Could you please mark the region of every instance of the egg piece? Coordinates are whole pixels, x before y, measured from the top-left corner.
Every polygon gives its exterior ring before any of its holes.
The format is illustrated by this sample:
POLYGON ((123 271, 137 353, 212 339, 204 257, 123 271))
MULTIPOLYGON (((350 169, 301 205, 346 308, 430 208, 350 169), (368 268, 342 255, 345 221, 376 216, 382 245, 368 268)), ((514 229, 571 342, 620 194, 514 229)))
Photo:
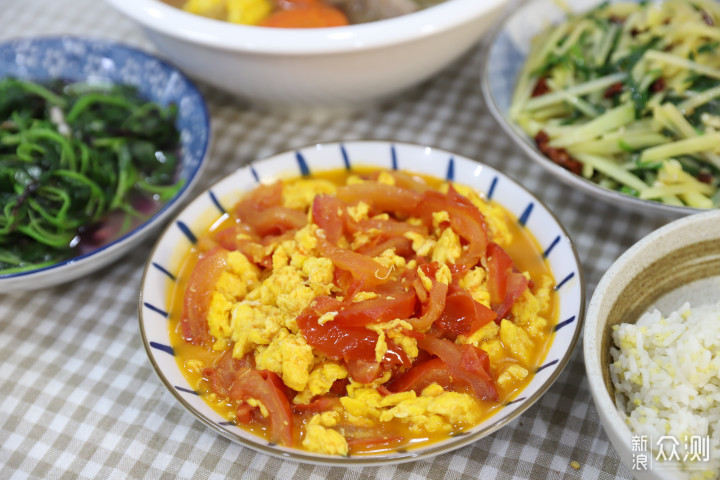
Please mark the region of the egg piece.
POLYGON ((322 194, 335 194, 337 190, 336 185, 329 180, 319 179, 300 179, 295 181, 287 183, 283 183, 283 206, 289 208, 301 210, 305 210, 312 206, 315 196, 322 194))
POLYGON ((360 222, 369 218, 370 205, 360 200, 357 204, 348 206, 347 211, 350 217, 356 222, 360 222))
POLYGON ((366 328, 377 333, 379 337, 377 342, 375 351, 376 355, 376 362, 381 362, 387 351, 387 338, 391 339, 396 345, 400 346, 411 361, 417 357, 419 352, 416 339, 404 334, 404 331, 409 331, 413 330, 412 325, 404 319, 396 319, 385 323, 369 323, 366 328))
POLYGON ((406 260, 402 257, 395 254, 395 249, 385 249, 381 254, 375 257, 373 259, 390 270, 395 269, 403 269, 406 265, 406 260))
POLYGON ((343 366, 337 363, 328 361, 319 364, 314 367, 310 373, 304 390, 297 394, 292 402, 299 404, 306 404, 310 402, 313 397, 328 393, 336 380, 347 378, 348 374, 347 369, 343 366))
POLYGON ((276 307, 266 306, 250 302, 244 301, 234 305, 231 314, 232 342, 233 341, 233 358, 241 358, 251 351, 258 345, 268 345, 274 336, 284 325, 284 318, 276 307))
POLYGON ((534 344, 528 333, 523 329, 507 319, 502 319, 500 327, 500 339, 505 347, 511 352, 513 356, 519 360, 525 365, 529 365, 534 347, 534 344))
POLYGON ((269 370, 279 375, 285 385, 296 391, 303 391, 308 383, 310 372, 315 360, 312 347, 308 345, 304 337, 290 333, 285 329, 280 329, 267 347, 257 347, 255 355, 256 368, 260 370, 269 370))
POLYGON ((455 424, 473 424, 479 422, 481 415, 481 411, 476 401, 471 395, 457 392, 444 392, 440 394, 430 391, 434 395, 429 395, 424 392, 418 397, 411 391, 386 396, 383 400, 383 406, 392 406, 382 412, 380 416, 380 422, 386 422, 396 418, 411 425, 410 430, 415 432, 426 431, 430 432, 439 431, 450 431, 455 424))
POLYGON ((455 264, 457 260, 462 254, 462 247, 459 236, 450 228, 445 228, 440 235, 432 251, 431 260, 443 264, 455 264))
POLYGON ((540 314, 540 303, 537 299, 529 290, 525 290, 512 306, 511 313, 517 325, 525 329, 531 337, 542 337, 545 333, 548 322, 540 314))
POLYGON ((427 237, 418 232, 408 231, 403 236, 409 239, 412 243, 411 247, 419 256, 428 257, 431 253, 435 246, 436 241, 429 237, 427 237))
POLYGON ((498 376, 497 381, 498 385, 506 388, 526 378, 529 373, 527 369, 521 366, 516 364, 512 364, 505 368, 502 373, 498 376))
POLYGON ((209 306, 207 320, 210 334, 215 338, 214 349, 221 350, 226 348, 232 335, 231 318, 231 312, 234 304, 244 298, 250 289, 254 288, 258 283, 259 268, 252 263, 241 252, 231 251, 227 255, 227 268, 220 276, 215 286, 215 290, 212 295, 209 306))
POLYGON ((328 428, 337 424, 339 417, 338 412, 325 412, 313 416, 306 426, 302 442, 302 446, 308 451, 322 454, 347 456, 349 449, 347 441, 342 434, 332 428, 328 428))
POLYGON ((487 285, 487 274, 484 268, 478 266, 468 271, 459 281, 459 286, 469 292, 475 301, 489 308, 491 307, 490 294, 487 285))

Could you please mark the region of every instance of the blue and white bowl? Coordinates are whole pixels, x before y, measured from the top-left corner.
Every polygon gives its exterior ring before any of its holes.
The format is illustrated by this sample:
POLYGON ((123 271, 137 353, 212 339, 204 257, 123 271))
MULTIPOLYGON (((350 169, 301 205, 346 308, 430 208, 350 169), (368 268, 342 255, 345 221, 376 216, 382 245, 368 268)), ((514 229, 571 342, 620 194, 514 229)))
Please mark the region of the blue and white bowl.
MULTIPOLYGON (((532 39, 549 25, 560 23, 566 16, 566 12, 557 0, 534 0, 526 2, 519 2, 518 8, 509 8, 509 13, 487 37, 487 50, 482 75, 481 89, 489 109, 500 125, 516 144, 535 162, 562 181, 583 192, 620 208, 620 211, 630 211, 639 213, 644 215, 670 219, 703 211, 692 207, 671 205, 639 198, 603 187, 556 164, 539 151, 534 140, 509 118, 508 112, 510 108, 516 81, 530 49, 532 39)), ((574 0, 566 3, 573 12, 585 12, 600 4, 604 0, 574 0)))
POLYGON ((135 86, 141 96, 163 105, 178 104, 178 115, 176 126, 180 132, 182 149, 180 178, 186 182, 181 190, 154 215, 138 227, 112 242, 93 251, 53 265, 26 272, 0 275, 0 294, 48 287, 73 280, 104 267, 130 250, 158 229, 190 194, 198 179, 204 166, 210 142, 210 120, 204 99, 193 83, 173 66, 143 51, 102 39, 60 36, 19 39, 0 44, 0 77, 13 77, 41 82, 57 79, 95 83, 115 83, 135 86))
POLYGON ((301 462, 347 466, 364 466, 405 462, 445 453, 471 443, 501 428, 526 410, 552 385, 568 362, 581 331, 585 301, 585 285, 577 253, 568 235, 551 212, 533 195, 502 173, 478 162, 449 152, 419 145, 378 141, 351 141, 353 142, 318 144, 280 154, 239 169, 210 188, 189 204, 165 229, 148 260, 142 281, 138 307, 141 332, 148 356, 159 377, 180 403, 203 422, 221 435, 257 451, 301 462), (493 416, 461 435, 418 449, 400 450, 382 456, 362 456, 342 458, 315 454, 274 445, 231 424, 210 408, 188 383, 179 368, 170 343, 168 321, 170 314, 169 293, 176 281, 183 256, 202 233, 246 193, 260 184, 326 170, 345 169, 352 170, 354 166, 369 166, 410 171, 455 181, 472 187, 506 208, 518 218, 519 223, 535 237, 542 249, 557 283, 556 289, 559 300, 559 317, 550 349, 542 366, 532 373, 532 379, 527 387, 493 416))

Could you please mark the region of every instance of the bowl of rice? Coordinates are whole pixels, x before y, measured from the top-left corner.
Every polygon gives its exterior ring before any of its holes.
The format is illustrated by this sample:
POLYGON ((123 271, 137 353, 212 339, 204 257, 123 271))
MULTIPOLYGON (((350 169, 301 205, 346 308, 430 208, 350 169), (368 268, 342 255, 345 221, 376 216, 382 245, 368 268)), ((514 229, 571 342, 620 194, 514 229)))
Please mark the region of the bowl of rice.
POLYGON ((594 402, 606 432, 621 460, 638 479, 720 479, 720 296, 720 211, 708 211, 678 219, 654 231, 626 251, 607 271, 598 285, 589 304, 583 341, 585 363, 594 402))

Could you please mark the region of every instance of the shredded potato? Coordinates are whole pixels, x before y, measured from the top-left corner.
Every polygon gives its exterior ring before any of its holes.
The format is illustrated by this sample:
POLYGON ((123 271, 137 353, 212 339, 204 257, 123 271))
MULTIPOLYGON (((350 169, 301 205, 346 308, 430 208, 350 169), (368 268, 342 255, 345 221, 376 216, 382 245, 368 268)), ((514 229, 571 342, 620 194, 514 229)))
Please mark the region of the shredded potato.
POLYGON ((720 207, 720 66, 720 3, 710 0, 669 0, 662 2, 637 2, 603 3, 590 11, 579 14, 569 13, 563 24, 550 26, 536 37, 517 81, 510 109, 510 118, 534 138, 541 152, 559 165, 602 186, 644 199, 699 208, 720 207))

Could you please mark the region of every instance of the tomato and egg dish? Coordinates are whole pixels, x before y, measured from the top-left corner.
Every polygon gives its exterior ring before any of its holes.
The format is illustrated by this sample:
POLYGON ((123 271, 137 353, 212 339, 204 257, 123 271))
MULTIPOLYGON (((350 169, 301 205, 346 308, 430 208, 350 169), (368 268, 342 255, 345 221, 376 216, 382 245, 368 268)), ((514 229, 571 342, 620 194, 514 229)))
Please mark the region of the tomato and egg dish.
POLYGON ((203 235, 186 256, 172 298, 171 339, 180 367, 193 388, 217 411, 239 426, 280 445, 328 455, 370 454, 433 443, 468 429, 490 416, 527 384, 548 350, 557 318, 554 279, 534 239, 506 209, 465 186, 399 171, 367 169, 334 171, 259 186, 244 197, 203 235))

